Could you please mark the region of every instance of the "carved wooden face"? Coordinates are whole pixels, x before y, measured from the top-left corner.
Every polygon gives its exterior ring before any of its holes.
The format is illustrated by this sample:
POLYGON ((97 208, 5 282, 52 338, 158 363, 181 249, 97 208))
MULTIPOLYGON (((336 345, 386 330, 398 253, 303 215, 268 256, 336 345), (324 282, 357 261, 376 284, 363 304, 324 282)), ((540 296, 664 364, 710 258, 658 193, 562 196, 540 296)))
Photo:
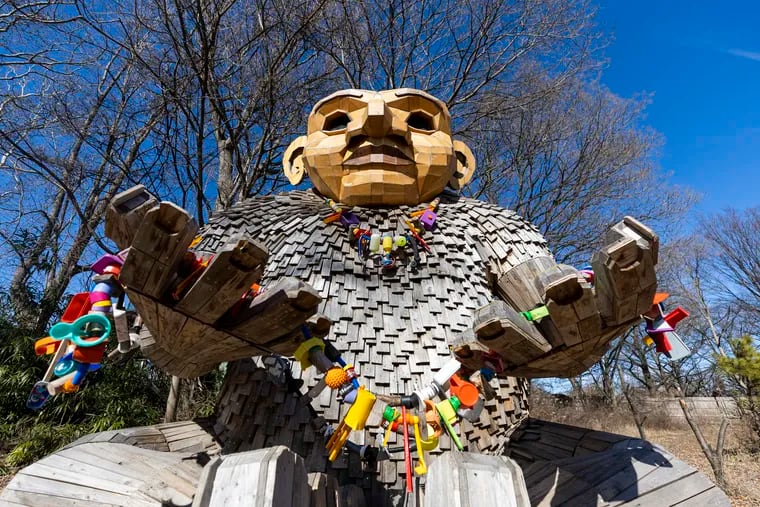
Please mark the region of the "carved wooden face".
POLYGON ((284 159, 285 173, 295 185, 306 171, 317 191, 328 197, 349 205, 386 205, 405 204, 412 205, 431 200, 449 184, 458 189, 468 181, 474 169, 474 157, 465 144, 451 138, 450 114, 442 102, 422 91, 409 89, 376 92, 359 90, 343 90, 318 102, 309 116, 307 135, 297 138, 286 151, 284 159))

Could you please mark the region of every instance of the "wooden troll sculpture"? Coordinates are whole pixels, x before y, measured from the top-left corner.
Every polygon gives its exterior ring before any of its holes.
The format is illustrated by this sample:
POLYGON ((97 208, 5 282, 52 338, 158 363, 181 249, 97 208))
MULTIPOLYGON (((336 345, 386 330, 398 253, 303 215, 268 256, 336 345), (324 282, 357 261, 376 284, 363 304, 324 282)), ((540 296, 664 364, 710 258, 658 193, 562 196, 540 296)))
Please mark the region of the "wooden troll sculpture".
MULTIPOLYGON (((244 493, 271 499, 271 505, 309 505, 308 496, 340 487, 348 504, 395 505, 450 487, 433 469, 456 449, 479 455, 503 455, 511 432, 526 415, 524 378, 573 376, 587 369, 605 352, 608 342, 636 323, 651 306, 656 287, 657 235, 628 216, 608 231, 605 245, 592 259, 593 275, 555 262, 538 230, 510 210, 457 195, 476 170, 473 154, 463 142, 452 139, 450 115, 444 103, 420 90, 401 89, 385 91, 344 90, 317 102, 309 117, 307 134, 294 140, 283 156, 284 173, 295 186, 308 176, 314 189, 247 199, 213 216, 201 231, 187 212, 136 187, 117 196, 110 207, 105 230, 120 248, 130 248, 119 278, 145 324, 139 342, 144 355, 167 372, 187 379, 204 374, 223 362, 229 362, 215 417, 203 424, 163 425, 131 432, 129 453, 147 453, 146 446, 162 450, 152 471, 192 466, 181 458, 191 451, 221 454, 181 487, 163 480, 178 505, 194 497, 195 505, 230 503, 244 493)), ((513 467, 511 494, 497 484, 479 499, 482 505, 506 505, 503 495, 512 495, 516 506, 526 503, 519 467, 513 467)), ((109 442, 95 435, 90 442, 109 442)))

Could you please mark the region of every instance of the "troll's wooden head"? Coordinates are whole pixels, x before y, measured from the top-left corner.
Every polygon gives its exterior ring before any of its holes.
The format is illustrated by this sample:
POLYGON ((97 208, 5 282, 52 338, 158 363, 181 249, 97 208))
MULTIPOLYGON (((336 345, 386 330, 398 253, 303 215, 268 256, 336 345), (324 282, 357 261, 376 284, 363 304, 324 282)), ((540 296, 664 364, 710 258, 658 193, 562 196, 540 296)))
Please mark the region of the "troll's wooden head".
POLYGON ((309 116, 307 134, 294 140, 286 151, 283 160, 285 174, 293 185, 298 184, 306 174, 316 189, 325 196, 349 205, 413 205, 431 200, 449 186, 458 190, 470 180, 475 168, 474 155, 464 143, 452 138, 450 113, 444 103, 432 96, 419 90, 405 88, 377 92, 352 89, 337 92, 317 102, 309 116))

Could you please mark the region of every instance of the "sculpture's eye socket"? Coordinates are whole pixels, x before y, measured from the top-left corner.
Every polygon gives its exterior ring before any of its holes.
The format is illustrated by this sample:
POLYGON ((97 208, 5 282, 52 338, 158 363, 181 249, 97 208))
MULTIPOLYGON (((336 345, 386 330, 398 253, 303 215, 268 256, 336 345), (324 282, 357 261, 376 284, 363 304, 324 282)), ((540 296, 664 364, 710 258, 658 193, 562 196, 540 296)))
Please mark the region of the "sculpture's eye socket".
POLYGON ((324 122, 323 131, 332 132, 339 131, 347 128, 347 126, 350 120, 348 115, 344 112, 339 111, 332 114, 326 118, 324 122))
POLYGON ((411 127, 419 130, 428 131, 434 131, 434 126, 433 117, 426 113, 422 111, 417 111, 411 113, 407 119, 407 124, 411 127))

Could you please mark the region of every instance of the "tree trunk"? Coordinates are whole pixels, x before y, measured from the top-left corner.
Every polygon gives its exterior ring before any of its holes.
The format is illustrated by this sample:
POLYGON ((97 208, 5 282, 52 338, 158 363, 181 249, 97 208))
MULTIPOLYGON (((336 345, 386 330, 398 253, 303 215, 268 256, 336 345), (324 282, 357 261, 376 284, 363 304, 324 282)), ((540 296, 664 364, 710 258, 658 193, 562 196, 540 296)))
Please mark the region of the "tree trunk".
POLYGON ((714 473, 716 484, 721 488, 726 490, 728 485, 725 476, 724 470, 723 455, 726 432, 729 422, 727 418, 723 417, 717 438, 715 450, 712 448, 705 438, 698 424, 693 418, 690 410, 684 398, 679 398, 679 403, 686 419, 698 442, 709 462, 714 473))
POLYGON ((629 391, 629 387, 626 383, 623 375, 622 368, 618 364, 618 373, 621 386, 621 390, 628 404, 641 439, 647 440, 644 424, 646 417, 642 415, 629 391))
POLYGON ((180 378, 176 376, 172 376, 171 385, 166 407, 164 422, 173 422, 175 421, 177 405, 179 397, 180 385, 180 378))
POLYGON ((232 142, 229 138, 224 138, 219 133, 217 137, 217 142, 219 150, 219 171, 217 181, 217 188, 218 192, 215 209, 217 211, 227 208, 234 202, 234 196, 233 153, 234 147, 232 142))

